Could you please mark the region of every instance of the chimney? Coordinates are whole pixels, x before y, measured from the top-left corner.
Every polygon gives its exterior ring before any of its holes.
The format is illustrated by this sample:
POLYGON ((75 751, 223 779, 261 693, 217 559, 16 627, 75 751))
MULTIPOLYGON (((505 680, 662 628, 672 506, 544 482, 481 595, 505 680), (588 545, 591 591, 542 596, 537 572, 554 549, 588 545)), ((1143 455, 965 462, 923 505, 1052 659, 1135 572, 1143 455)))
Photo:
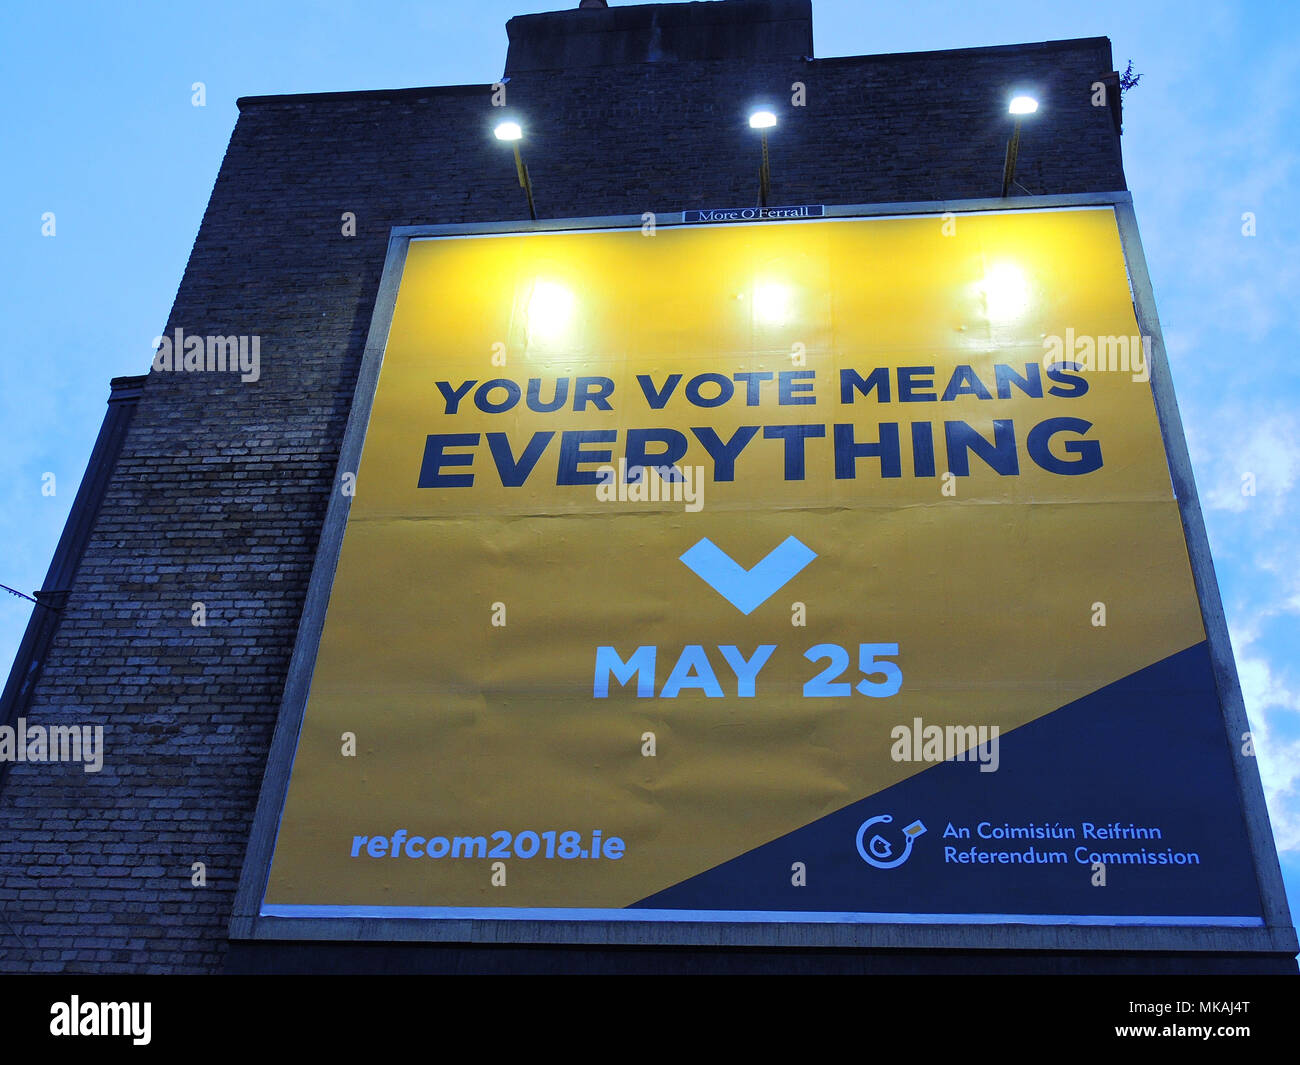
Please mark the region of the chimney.
POLYGON ((804 58, 813 55, 811 0, 715 0, 708 2, 650 4, 609 8, 602 0, 582 0, 577 9, 511 17, 506 26, 509 42, 505 73, 506 77, 526 72, 687 60, 804 58))

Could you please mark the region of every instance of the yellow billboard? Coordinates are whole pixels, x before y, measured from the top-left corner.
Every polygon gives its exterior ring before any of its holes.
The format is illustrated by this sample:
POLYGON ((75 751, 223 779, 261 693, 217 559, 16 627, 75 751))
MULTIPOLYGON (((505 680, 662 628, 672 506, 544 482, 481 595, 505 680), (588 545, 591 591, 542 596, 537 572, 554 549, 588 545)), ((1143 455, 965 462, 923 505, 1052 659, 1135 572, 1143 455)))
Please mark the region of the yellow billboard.
POLYGON ((266 916, 539 917, 658 920, 1032 920, 1260 924, 1258 899, 1197 598, 1112 209, 468 235, 409 241, 356 478, 343 477, 350 504, 261 911, 266 916))

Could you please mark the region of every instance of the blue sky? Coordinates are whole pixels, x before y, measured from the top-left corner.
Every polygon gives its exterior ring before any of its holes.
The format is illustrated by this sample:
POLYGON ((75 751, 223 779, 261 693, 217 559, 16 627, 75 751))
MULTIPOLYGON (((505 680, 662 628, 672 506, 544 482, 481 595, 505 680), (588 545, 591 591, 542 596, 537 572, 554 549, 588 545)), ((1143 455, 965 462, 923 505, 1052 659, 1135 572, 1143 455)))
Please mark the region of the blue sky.
MULTIPOLYGON (((502 73, 509 16, 566 5, 515 0, 180 4, 11 3, 0 49, 0 97, 5 101, 0 172, 0 287, 10 348, 0 365, 0 582, 30 592, 41 584, 103 416, 109 378, 148 370, 151 340, 165 324, 243 95, 491 82, 502 73), (206 107, 191 106, 191 84, 206 83, 206 107), (56 213, 56 237, 41 236, 41 216, 56 213), (41 494, 45 473, 55 473, 56 495, 41 494)), ((1284 195, 1300 187, 1300 10, 1293 2, 1177 3, 933 2, 869 6, 858 0, 814 0, 815 53, 820 57, 990 45, 1086 36, 1110 36, 1120 70, 1131 57, 1142 82, 1125 98, 1124 156, 1182 411, 1293 913, 1300 909, 1300 669, 1292 654, 1300 644, 1300 427, 1300 362, 1291 330, 1300 319, 1300 220, 1284 195), (1242 235, 1246 212, 1254 214, 1256 235, 1242 235), (1255 495, 1242 494, 1245 475, 1254 476, 1255 495)), ((25 601, 0 593, 0 660, 7 671, 30 613, 25 601)))

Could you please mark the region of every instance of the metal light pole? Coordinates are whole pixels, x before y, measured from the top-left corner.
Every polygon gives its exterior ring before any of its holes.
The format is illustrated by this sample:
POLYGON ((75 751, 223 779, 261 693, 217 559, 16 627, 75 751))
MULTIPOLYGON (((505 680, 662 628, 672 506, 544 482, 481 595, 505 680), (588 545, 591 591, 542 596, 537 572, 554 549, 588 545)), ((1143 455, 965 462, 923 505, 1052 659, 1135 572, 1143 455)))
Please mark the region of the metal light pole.
POLYGON ((1007 198, 1013 185, 1018 155, 1023 115, 1036 113, 1038 106, 1037 100, 1028 96, 1020 95, 1013 98, 1008 109, 1015 118, 1012 134, 1006 152, 1001 196, 1007 198))
POLYGON ((768 199, 770 187, 770 172, 767 130, 776 125, 776 117, 771 111, 757 111, 750 115, 749 123, 752 128, 760 130, 761 134, 760 195, 760 206, 765 208, 768 204, 768 199))
POLYGON ((516 122, 502 122, 494 130, 495 135, 498 139, 511 142, 520 186, 525 190, 531 219, 536 220, 536 214, 531 183, 527 168, 522 159, 519 143, 522 137, 521 127, 516 122))

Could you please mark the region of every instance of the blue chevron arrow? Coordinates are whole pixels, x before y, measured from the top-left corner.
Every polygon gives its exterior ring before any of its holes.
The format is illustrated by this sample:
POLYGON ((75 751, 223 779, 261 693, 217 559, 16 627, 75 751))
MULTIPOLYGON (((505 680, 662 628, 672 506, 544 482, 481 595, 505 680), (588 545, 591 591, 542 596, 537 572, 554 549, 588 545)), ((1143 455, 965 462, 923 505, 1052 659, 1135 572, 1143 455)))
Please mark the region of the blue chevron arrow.
POLYGON ((791 535, 750 570, 746 570, 707 538, 702 539, 680 556, 679 560, 746 616, 774 594, 817 557, 816 553, 791 535))

